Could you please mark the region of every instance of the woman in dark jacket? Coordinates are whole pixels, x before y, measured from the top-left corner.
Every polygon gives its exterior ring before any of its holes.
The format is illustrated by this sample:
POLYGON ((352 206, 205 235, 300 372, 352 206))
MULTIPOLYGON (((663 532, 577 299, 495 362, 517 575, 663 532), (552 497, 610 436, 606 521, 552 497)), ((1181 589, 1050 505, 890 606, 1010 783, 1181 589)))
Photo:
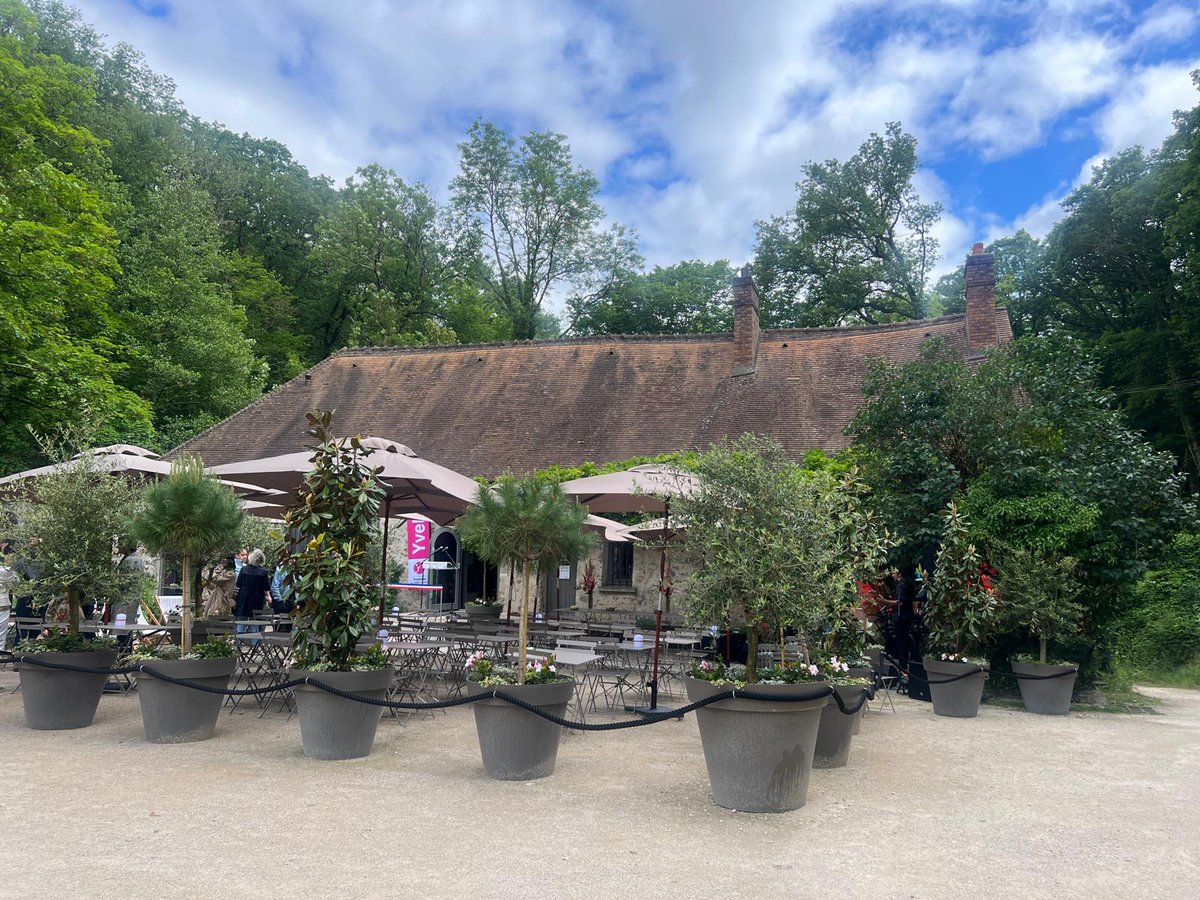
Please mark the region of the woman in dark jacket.
MULTIPOLYGON (((265 567, 265 556, 262 550, 257 549, 249 554, 248 560, 237 575, 234 614, 236 619, 252 619, 257 611, 262 610, 271 599, 270 590, 270 577, 265 567)), ((238 624, 237 629, 239 633, 261 630, 258 626, 250 626, 238 624)))

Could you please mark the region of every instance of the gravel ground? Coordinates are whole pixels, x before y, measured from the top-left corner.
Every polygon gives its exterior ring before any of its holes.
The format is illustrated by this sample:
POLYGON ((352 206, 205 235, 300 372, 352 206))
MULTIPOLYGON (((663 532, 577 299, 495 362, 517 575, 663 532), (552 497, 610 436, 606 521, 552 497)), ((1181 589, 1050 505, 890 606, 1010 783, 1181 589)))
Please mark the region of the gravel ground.
MULTIPOLYGON (((882 898, 1171 898, 1200 896, 1200 782, 1195 769, 1200 739, 1200 692, 1158 689, 1163 716, 1130 716, 1078 713, 1058 719, 987 707, 976 720, 936 719, 927 704, 897 698, 897 712, 870 712, 845 770, 815 771, 806 808, 782 815, 742 815, 712 805, 694 718, 629 731, 565 735, 555 775, 530 784, 492 782, 483 775, 469 710, 382 723, 372 756, 349 762, 312 762, 301 755, 297 721, 278 714, 223 714, 215 738, 200 744, 156 747, 143 742, 137 697, 104 696, 94 726, 72 732, 34 732, 24 727, 19 693, 0 693, 0 769, 7 845, 0 897, 140 898, 145 897, 582 897, 803 896, 882 898)), ((0 687, 12 688, 16 676, 5 671, 0 687)))

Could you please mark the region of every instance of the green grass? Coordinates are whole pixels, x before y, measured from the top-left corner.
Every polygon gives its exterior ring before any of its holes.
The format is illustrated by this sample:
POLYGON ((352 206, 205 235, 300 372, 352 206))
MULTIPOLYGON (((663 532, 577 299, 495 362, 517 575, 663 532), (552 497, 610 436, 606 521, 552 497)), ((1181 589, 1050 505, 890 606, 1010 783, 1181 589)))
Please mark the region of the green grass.
POLYGON ((1131 666, 1123 666, 1118 669, 1118 676, 1128 684, 1136 683, 1155 686, 1195 689, 1200 689, 1200 658, 1196 658, 1189 663, 1177 668, 1165 670, 1155 668, 1131 666))

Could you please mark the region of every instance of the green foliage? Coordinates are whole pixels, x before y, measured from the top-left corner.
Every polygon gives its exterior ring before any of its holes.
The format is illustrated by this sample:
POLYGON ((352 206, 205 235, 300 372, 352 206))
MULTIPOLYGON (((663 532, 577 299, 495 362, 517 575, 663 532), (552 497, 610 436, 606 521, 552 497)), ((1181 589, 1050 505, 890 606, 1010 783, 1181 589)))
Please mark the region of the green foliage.
MULTIPOLYGON (((1023 229, 1013 235, 995 240, 985 246, 985 252, 994 255, 996 280, 995 297, 997 305, 1008 308, 1014 331, 1018 335, 1029 332, 1041 333, 1045 326, 1045 317, 1037 302, 1041 290, 1043 273, 1042 268, 1044 247, 1041 242, 1023 229)), ((963 313, 966 308, 965 281, 965 265, 960 265, 937 281, 929 301, 929 313, 936 316, 963 313)))
POLYGON ((767 438, 745 435, 735 441, 719 444, 698 460, 699 489, 678 501, 679 515, 689 522, 684 545, 698 564, 688 583, 688 618, 697 623, 727 622, 745 624, 750 639, 749 680, 756 680, 758 638, 762 627, 778 628, 790 625, 804 627, 841 606, 852 589, 858 561, 847 552, 848 495, 837 480, 825 472, 807 472, 790 462, 779 445, 767 438))
POLYGON ((921 318, 928 275, 938 259, 937 244, 931 233, 941 215, 941 205, 921 203, 912 184, 918 165, 915 139, 894 122, 888 124, 884 135, 873 133, 848 161, 807 162, 803 179, 797 186, 799 195, 792 213, 758 223, 755 271, 762 292, 764 318, 771 327, 829 326, 858 323, 873 323, 921 318))
POLYGON ((117 644, 116 639, 111 637, 82 636, 77 633, 55 631, 47 634, 21 640, 14 649, 18 653, 39 653, 60 652, 64 653, 101 651, 115 649, 117 644))
POLYGON ((296 543, 281 552, 281 564, 287 568, 298 604, 294 614, 293 649, 299 668, 323 665, 322 671, 345 671, 350 669, 358 640, 370 631, 371 612, 378 595, 371 589, 372 575, 367 557, 368 546, 379 538, 379 508, 386 491, 367 459, 373 450, 362 447, 359 436, 339 440, 332 433, 332 413, 318 410, 305 416, 310 426, 307 434, 315 440, 313 466, 296 493, 295 501, 284 514, 285 532, 295 537, 296 543))
POLYGON ((1200 653, 1200 533, 1181 533, 1168 548, 1154 568, 1146 572, 1136 586, 1131 608, 1121 620, 1118 646, 1121 663, 1139 673, 1160 674, 1175 668, 1194 665, 1200 653))
POLYGON ((539 479, 558 484, 579 478, 624 471, 640 465, 659 464, 672 466, 693 472, 701 456, 693 450, 682 452, 661 454, 653 456, 636 456, 622 460, 600 464, 585 462, 577 466, 552 465, 535 473, 539 479))
POLYGON ((631 273, 610 283, 594 296, 573 296, 569 303, 570 330, 577 334, 684 334, 732 331, 732 300, 731 285, 734 272, 727 260, 705 263, 696 259, 665 267, 657 266, 649 273, 631 273))
POLYGON ((999 574, 998 587, 1001 623, 1006 627, 1015 628, 1031 633, 1039 642, 1039 662, 1047 663, 1047 646, 1050 641, 1074 638, 1081 630, 1084 608, 1079 599, 1084 589, 1078 577, 1077 561, 1070 557, 1057 555, 1054 551, 1008 547, 993 559, 999 574))
POLYGON ((618 225, 604 232, 598 227, 604 212, 595 199, 600 184, 592 172, 575 166, 565 136, 548 132, 529 132, 518 143, 501 127, 477 119, 469 129, 467 140, 460 144, 460 174, 452 181, 453 205, 458 214, 475 218, 480 225, 487 268, 483 285, 495 304, 512 322, 513 336, 518 339, 534 338, 537 318, 549 293, 560 285, 571 285, 578 296, 600 295, 611 282, 640 264, 632 238, 618 225))
POLYGON ((132 529, 133 538, 155 555, 165 554, 197 560, 235 547, 242 526, 244 515, 238 499, 230 489, 204 473, 203 463, 198 457, 183 455, 173 462, 170 475, 161 481, 149 485, 142 494, 142 507, 132 529))
POLYGON ((928 584, 928 601, 925 606, 925 624, 929 633, 931 647, 953 655, 980 654, 998 624, 996 598, 981 578, 980 559, 974 545, 969 542, 969 525, 952 502, 944 513, 944 529, 936 560, 936 570, 928 584))
POLYGON ((971 540, 990 558, 1006 544, 1047 555, 1073 555, 1085 552, 1096 539, 1100 521, 1100 507, 1095 503, 1081 503, 1058 491, 1050 491, 1032 496, 999 496, 990 470, 970 483, 960 503, 960 509, 965 519, 971 522, 971 540))
POLYGON ((544 684, 563 683, 573 680, 571 676, 558 674, 555 657, 551 655, 543 658, 530 660, 522 671, 510 666, 497 664, 488 658, 481 651, 472 655, 467 661, 465 668, 467 679, 484 687, 501 687, 519 684, 544 684))
POLYGON ((79 426, 65 427, 49 436, 39 438, 43 453, 58 465, 56 470, 31 481, 18 500, 3 509, 5 533, 14 539, 20 556, 40 575, 33 581, 34 597, 41 605, 52 601, 65 604, 72 634, 77 632, 84 598, 98 602, 128 597, 136 588, 139 576, 120 566, 114 552, 117 546, 130 546, 129 529, 138 505, 138 492, 125 478, 111 476, 97 468, 94 455, 89 448, 94 432, 86 421, 79 426))

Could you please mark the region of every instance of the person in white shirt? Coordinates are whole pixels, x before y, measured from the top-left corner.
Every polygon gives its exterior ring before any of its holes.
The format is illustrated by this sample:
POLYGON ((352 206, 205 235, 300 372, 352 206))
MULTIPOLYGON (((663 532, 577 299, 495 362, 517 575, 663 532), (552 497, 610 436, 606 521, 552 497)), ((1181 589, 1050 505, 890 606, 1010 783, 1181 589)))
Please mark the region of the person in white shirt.
POLYGON ((0 651, 4 651, 7 646, 7 637, 9 626, 13 591, 15 587, 22 579, 12 564, 11 554, 12 550, 11 542, 3 540, 0 544, 0 651))

